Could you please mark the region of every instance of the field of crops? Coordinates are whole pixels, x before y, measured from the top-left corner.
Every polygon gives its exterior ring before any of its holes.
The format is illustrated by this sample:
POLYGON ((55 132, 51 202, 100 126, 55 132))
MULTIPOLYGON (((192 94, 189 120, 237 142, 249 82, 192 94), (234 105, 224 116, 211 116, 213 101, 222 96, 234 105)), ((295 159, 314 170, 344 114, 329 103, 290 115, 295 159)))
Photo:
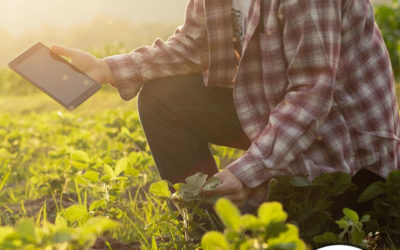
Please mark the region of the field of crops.
MULTIPOLYGON (((189 249, 199 246, 199 237, 189 236, 196 228, 182 225, 179 213, 170 210, 165 201, 168 195, 169 189, 163 189, 164 182, 157 183, 151 187, 153 195, 148 192, 151 183, 158 181, 158 176, 150 153, 140 126, 134 102, 130 104, 132 111, 124 111, 120 108, 104 110, 92 106, 99 103, 95 100, 91 100, 77 113, 71 113, 63 110, 37 113, 35 103, 45 103, 52 108, 58 107, 47 97, 35 95, 24 95, 32 104, 31 110, 26 106, 18 110, 18 104, 14 101, 13 113, 4 111, 0 115, 0 224, 0 249, 86 249, 90 247, 94 249, 155 249, 159 247, 163 249, 189 249), (94 115, 84 113, 85 109, 99 112, 94 115)), ((222 164, 235 157, 239 152, 225 148, 214 148, 218 162, 222 164)), ((107 97, 113 100, 120 97, 110 98, 110 93, 100 93, 102 101, 107 97)), ((121 103, 123 108, 129 105, 121 103)), ((192 202, 197 198, 191 196, 192 202)), ((192 217, 186 221, 194 221, 192 217)))
MULTIPOLYGON (((283 211, 280 203, 267 203, 258 212, 258 216, 250 215, 241 216, 236 208, 224 200, 218 201, 216 208, 219 219, 209 210, 202 208, 210 202, 201 197, 200 189, 212 188, 219 183, 200 175, 188 179, 187 183, 169 188, 167 183, 160 181, 142 130, 134 102, 119 102, 117 92, 101 92, 76 112, 64 111, 49 98, 37 93, 22 96, 30 106, 15 97, 0 97, 2 103, 10 102, 7 110, 3 107, 0 116, 0 249, 193 249, 201 247, 205 249, 255 249, 264 249, 268 246, 283 246, 275 249, 301 249, 304 245, 299 236, 310 246, 330 242, 339 242, 366 245, 367 234, 378 229, 392 230, 385 241, 394 246, 400 227, 399 191, 400 173, 394 173, 389 181, 379 186, 386 191, 378 192, 376 187, 365 195, 364 199, 381 197, 380 213, 362 217, 352 210, 345 210, 342 218, 329 230, 325 224, 335 220, 325 213, 329 205, 329 199, 352 187, 349 176, 323 176, 312 183, 300 178, 289 180, 290 185, 276 193, 272 190, 271 196, 290 197, 290 202, 283 204, 290 217, 283 211), (215 232, 207 233, 201 242, 201 235, 208 229, 224 229, 224 234, 215 232), (104 100, 116 107, 104 108, 104 100), (376 219, 387 220, 377 227, 376 219), (48 107, 47 111, 37 112, 43 105, 48 107), (173 203, 178 209, 173 210, 169 204, 173 203), (287 219, 292 224, 285 224, 287 219)), ((239 151, 221 147, 212 147, 217 161, 221 167, 239 155, 239 151)))

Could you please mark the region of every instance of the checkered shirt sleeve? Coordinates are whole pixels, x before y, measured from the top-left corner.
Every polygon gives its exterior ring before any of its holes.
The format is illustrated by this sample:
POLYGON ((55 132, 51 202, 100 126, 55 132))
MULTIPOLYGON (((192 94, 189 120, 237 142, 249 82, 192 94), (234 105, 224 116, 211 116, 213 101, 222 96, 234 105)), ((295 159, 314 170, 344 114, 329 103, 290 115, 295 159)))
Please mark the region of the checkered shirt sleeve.
POLYGON ((143 83, 147 81, 170 76, 203 71, 208 67, 209 58, 208 53, 207 33, 204 12, 204 7, 201 0, 190 0, 186 9, 186 13, 184 25, 178 28, 173 36, 166 41, 157 39, 152 46, 148 46, 142 47, 128 54, 107 57, 106 60, 110 67, 115 81, 111 85, 117 88, 122 99, 128 100, 136 96, 140 89, 143 83))

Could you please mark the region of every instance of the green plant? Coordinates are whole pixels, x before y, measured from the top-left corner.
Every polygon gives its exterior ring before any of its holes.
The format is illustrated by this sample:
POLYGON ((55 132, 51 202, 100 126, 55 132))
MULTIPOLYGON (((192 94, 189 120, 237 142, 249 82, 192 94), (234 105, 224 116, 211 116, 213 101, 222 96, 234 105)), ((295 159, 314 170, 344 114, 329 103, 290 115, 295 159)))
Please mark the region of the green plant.
POLYGON ((215 207, 216 211, 225 226, 224 234, 216 231, 207 232, 203 237, 201 243, 204 250, 225 249, 238 249, 242 250, 249 249, 259 249, 290 250, 288 249, 299 250, 306 249, 306 245, 299 237, 298 228, 294 225, 286 223, 287 215, 283 210, 281 204, 276 202, 266 203, 262 204, 259 208, 257 217, 249 214, 241 215, 238 209, 228 199, 222 198, 217 201, 215 207))
POLYGON ((358 246, 363 248, 367 248, 367 242, 365 241, 366 235, 363 229, 365 223, 369 221, 371 216, 365 215, 360 219, 358 214, 354 211, 345 207, 343 210, 344 217, 334 222, 339 226, 340 233, 336 234, 332 232, 326 232, 313 238, 314 242, 321 244, 327 244, 342 243, 358 246))
POLYGON ((93 244, 97 236, 106 231, 116 228, 119 224, 104 217, 98 217, 89 219, 79 227, 73 228, 69 227, 67 222, 63 217, 58 216, 54 224, 44 222, 42 226, 35 226, 35 223, 30 218, 21 219, 15 228, 9 227, 0 227, 0 249, 35 249, 39 250, 44 249, 87 249, 93 244))
POLYGON ((361 203, 373 200, 373 210, 368 213, 371 215, 371 220, 367 225, 368 232, 382 232, 385 236, 387 245, 400 247, 400 175, 400 171, 395 171, 390 173, 384 182, 381 181, 373 183, 365 189, 365 190, 360 196, 358 200, 361 203))
POLYGON ((194 244, 196 244, 196 239, 208 230, 204 226, 204 224, 209 223, 213 228, 217 229, 218 220, 212 216, 204 205, 211 204, 215 201, 215 198, 206 198, 202 196, 202 191, 205 190, 209 191, 215 189, 216 186, 220 184, 220 179, 213 177, 207 179, 207 175, 198 172, 197 174, 190 176, 185 179, 186 183, 180 183, 176 184, 171 187, 166 181, 162 181, 154 183, 150 186, 149 192, 156 196, 169 202, 170 204, 170 215, 173 220, 178 221, 182 227, 184 235, 182 239, 184 242, 184 246, 187 250, 194 244), (176 190, 176 192, 171 194, 170 188, 176 190))
POLYGON ((351 176, 344 174, 338 173, 336 174, 326 174, 316 177, 313 181, 309 181, 307 178, 301 177, 277 176, 275 185, 270 185, 270 192, 269 201, 280 201, 289 215, 289 221, 299 227, 301 236, 306 242, 311 243, 314 236, 330 230, 335 226, 334 219, 328 210, 333 204, 333 198, 350 190, 357 188, 351 181, 351 176))
POLYGON ((397 0, 392 0, 392 5, 380 5, 375 8, 375 19, 377 23, 380 28, 387 48, 389 53, 393 68, 393 71, 397 79, 400 79, 400 21, 400 8, 399 4, 397 0))
MULTIPOLYGON (((59 249, 61 245, 78 246, 87 249, 97 236, 96 246, 102 241, 101 249, 110 247, 117 249, 124 244, 129 248, 160 249, 200 248, 201 234, 210 229, 222 230, 223 226, 212 208, 212 201, 205 200, 201 195, 201 189, 215 187, 214 178, 208 181, 200 174, 187 180, 184 184, 171 185, 163 182, 157 182, 159 178, 136 111, 123 112, 117 109, 88 114, 61 112, 0 113, 0 238, 3 243, 3 235, 18 231, 19 224, 27 218, 34 222, 34 230, 40 240, 26 242, 18 236, 15 241, 26 249, 46 247, 47 241, 51 247, 59 249), (55 242, 49 235, 65 228, 73 239, 85 237, 77 232, 91 220, 104 217, 117 220, 119 225, 106 233, 92 235, 89 240, 55 242), (154 195, 148 192, 150 183, 160 183, 152 185, 151 191, 154 195), (49 224, 57 228, 50 232, 49 224), (62 220, 66 226, 57 226, 62 220), (40 236, 42 231, 46 231, 45 236, 40 236)), ((349 175, 329 174, 318 177, 313 181, 300 177, 278 177, 271 182, 269 200, 281 201, 288 217, 287 222, 299 228, 300 237, 309 244, 316 244, 311 240, 316 236, 330 231, 338 237, 346 228, 339 228, 335 221, 341 219, 330 216, 329 211, 334 197, 355 188, 349 175)), ((369 245, 381 245, 381 240, 393 249, 400 247, 399 238, 399 173, 394 171, 385 182, 371 185, 359 201, 374 200, 374 209, 369 213, 371 220, 361 223, 369 245)), ((220 147, 212 147, 219 165, 223 167, 242 152, 220 147)), ((347 243, 354 227, 348 221, 347 231, 339 243, 347 243)), ((245 234, 256 246, 262 240, 252 239, 257 234, 245 229, 245 234)), ((7 244, 14 241, 7 237, 7 244)), ((227 240, 230 245, 236 241, 227 240)))

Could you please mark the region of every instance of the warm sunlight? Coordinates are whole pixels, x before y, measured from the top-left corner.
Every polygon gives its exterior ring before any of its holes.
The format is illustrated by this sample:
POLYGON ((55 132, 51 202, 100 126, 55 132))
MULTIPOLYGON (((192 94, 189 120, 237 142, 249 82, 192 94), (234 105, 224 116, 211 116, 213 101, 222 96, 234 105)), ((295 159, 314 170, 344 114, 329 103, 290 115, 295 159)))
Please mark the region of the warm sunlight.
POLYGON ((400 249, 400 0, 0 0, 0 250, 82 249, 103 250, 145 249, 160 250, 201 249, 205 250, 258 249, 319 250, 400 249))
POLYGON ((157 36, 165 37, 173 32, 174 27, 182 23, 186 4, 186 0, 172 0, 168 1, 162 0, 120 0, 116 1, 102 0, 87 0, 83 1, 77 0, 0 0, 0 32, 1 36, 0 45, 0 66, 4 66, 11 58, 37 41, 49 43, 60 43, 70 46, 91 49, 109 44, 121 42, 133 47, 150 42, 157 36), (154 29, 144 28, 143 23, 151 24, 154 29), (156 32, 163 30, 164 35, 156 32), (170 27, 165 31, 165 25, 170 27), (149 34, 142 36, 143 32, 149 34))
POLYGON ((87 0, 83 1, 77 0, 39 0, 35 1, 29 0, 0 0, 0 26, 8 29, 14 33, 21 33, 21 31, 28 29, 33 29, 43 24, 54 26, 62 25, 66 26, 87 21, 98 15, 104 15, 125 18, 132 21, 139 22, 166 21, 172 21, 181 20, 183 16, 183 11, 186 4, 186 0, 148 0, 144 1, 140 0, 120 0, 116 1, 102 0, 87 0))

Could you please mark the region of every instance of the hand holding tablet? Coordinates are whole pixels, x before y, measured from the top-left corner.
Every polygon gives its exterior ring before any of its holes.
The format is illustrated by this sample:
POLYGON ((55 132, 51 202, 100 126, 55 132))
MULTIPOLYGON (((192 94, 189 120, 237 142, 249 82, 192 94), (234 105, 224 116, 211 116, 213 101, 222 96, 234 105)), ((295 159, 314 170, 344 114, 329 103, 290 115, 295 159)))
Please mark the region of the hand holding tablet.
MULTIPOLYGON (((99 83, 91 77, 80 70, 53 52, 41 43, 37 43, 19 56, 11 62, 9 63, 9 67, 54 99, 69 110, 73 110, 99 90, 101 87, 99 83)), ((61 47, 55 48, 63 51, 57 54, 62 54, 66 51, 72 51, 61 47)), ((94 74, 91 74, 96 78, 101 79, 94 74)), ((96 71, 101 72, 101 68, 96 71)), ((86 57, 90 57, 89 53, 86 57)))

